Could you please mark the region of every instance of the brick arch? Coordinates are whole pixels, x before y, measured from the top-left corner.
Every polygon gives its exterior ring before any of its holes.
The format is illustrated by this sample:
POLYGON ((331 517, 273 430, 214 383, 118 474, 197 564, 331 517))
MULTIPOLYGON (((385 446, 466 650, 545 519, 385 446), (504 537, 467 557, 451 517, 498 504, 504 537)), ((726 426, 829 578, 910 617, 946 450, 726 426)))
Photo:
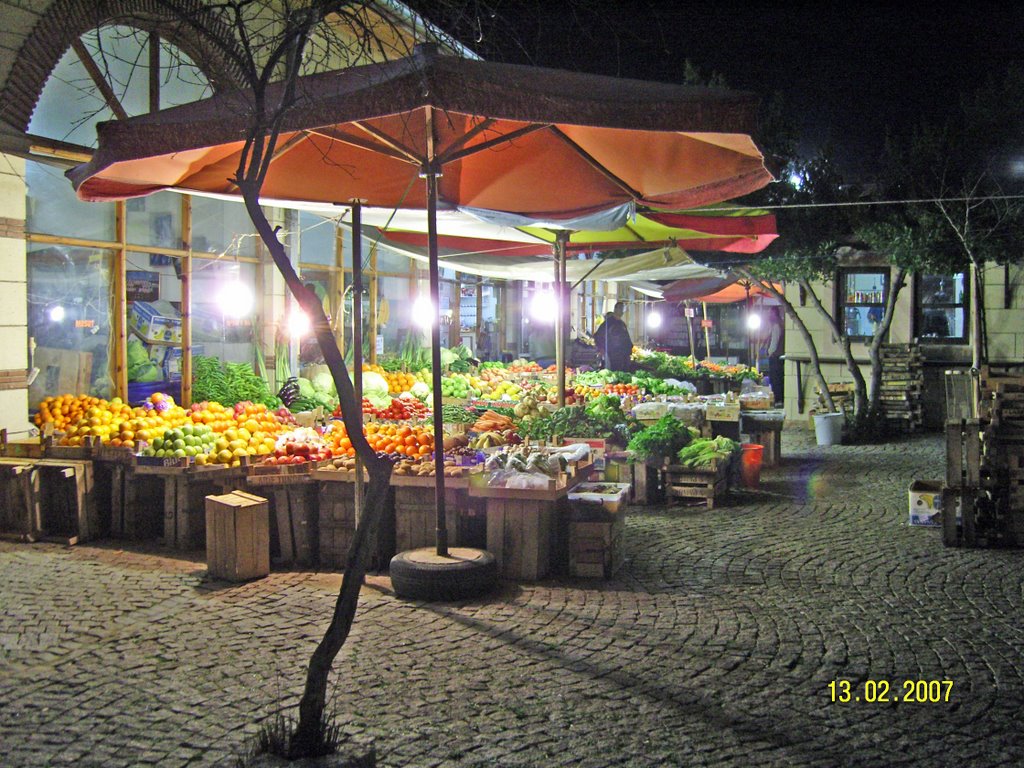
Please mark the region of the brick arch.
POLYGON ((210 81, 216 91, 242 82, 242 70, 238 62, 211 42, 211 38, 235 42, 231 30, 210 11, 202 0, 58 0, 53 2, 20 47, 0 97, 0 120, 19 131, 25 133, 46 82, 62 56, 80 35, 103 25, 121 24, 156 33, 188 55, 210 81), (199 35, 193 27, 193 20, 208 33, 199 35))

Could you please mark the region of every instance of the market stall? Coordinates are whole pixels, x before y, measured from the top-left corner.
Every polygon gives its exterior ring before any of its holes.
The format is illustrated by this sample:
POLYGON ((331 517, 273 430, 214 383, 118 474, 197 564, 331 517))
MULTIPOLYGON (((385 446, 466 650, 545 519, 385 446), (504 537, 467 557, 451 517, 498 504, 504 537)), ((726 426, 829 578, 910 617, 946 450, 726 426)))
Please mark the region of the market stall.
MULTIPOLYGON (((432 543, 436 509, 427 490, 434 486, 438 453, 446 480, 446 523, 454 546, 488 547, 506 578, 532 580, 558 572, 582 576, 611 575, 622 558, 624 502, 653 503, 660 491, 669 502, 714 505, 728 492, 740 447, 726 428, 755 438, 782 426, 768 409, 755 371, 636 349, 634 372, 568 370, 567 407, 558 408, 555 372, 526 359, 505 363, 476 361, 458 347, 441 356, 442 435, 434 427, 431 365, 419 349, 362 366, 364 433, 372 447, 395 461, 386 518, 372 560, 381 569, 396 552, 432 543), (576 488, 590 481, 615 498, 593 501, 595 491, 576 488)), ((268 500, 269 542, 276 564, 342 568, 357 520, 354 451, 328 378, 316 370, 290 381, 276 395, 253 383, 252 374, 202 362, 194 373, 194 389, 229 401, 203 400, 185 409, 164 393, 154 393, 143 407, 86 396, 52 398, 39 403, 38 423, 50 437, 33 445, 3 443, 11 468, 4 492, 20 500, 14 518, 4 523, 11 534, 66 535, 81 541, 100 536, 159 540, 176 549, 197 549, 205 544, 204 497, 242 489, 268 500), (92 506, 76 532, 49 509, 56 501, 33 490, 27 474, 42 460, 82 461, 93 468, 92 506), (241 399, 245 394, 284 399, 292 408, 241 399), (38 506, 37 522, 26 524, 38 506)), ((767 464, 772 450, 765 440, 767 464)))

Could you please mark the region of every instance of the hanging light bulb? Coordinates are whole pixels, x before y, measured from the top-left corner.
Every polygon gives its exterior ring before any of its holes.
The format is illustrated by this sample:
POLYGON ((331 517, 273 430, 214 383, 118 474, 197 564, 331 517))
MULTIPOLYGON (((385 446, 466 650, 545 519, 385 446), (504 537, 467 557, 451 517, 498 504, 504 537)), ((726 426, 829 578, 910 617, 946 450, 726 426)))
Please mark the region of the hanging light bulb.
POLYGON ((757 312, 751 312, 747 317, 746 321, 747 329, 752 332, 759 330, 762 325, 762 318, 757 312))
POLYGON ((51 322, 56 323, 60 323, 65 319, 66 313, 64 308, 61 304, 56 304, 50 308, 48 315, 51 322))
POLYGON ((648 329, 657 329, 661 327, 662 323, 662 318, 660 312, 656 309, 650 311, 647 315, 646 322, 648 329))

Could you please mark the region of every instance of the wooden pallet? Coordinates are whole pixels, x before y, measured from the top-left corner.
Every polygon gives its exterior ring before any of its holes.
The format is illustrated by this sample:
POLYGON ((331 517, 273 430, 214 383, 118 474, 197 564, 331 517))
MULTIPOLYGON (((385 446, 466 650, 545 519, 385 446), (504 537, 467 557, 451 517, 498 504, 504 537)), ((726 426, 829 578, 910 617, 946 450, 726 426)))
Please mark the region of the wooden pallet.
POLYGON ((612 578, 623 562, 625 512, 620 511, 616 513, 610 513, 607 520, 574 520, 570 514, 569 527, 569 558, 568 567, 570 576, 586 578, 612 578))

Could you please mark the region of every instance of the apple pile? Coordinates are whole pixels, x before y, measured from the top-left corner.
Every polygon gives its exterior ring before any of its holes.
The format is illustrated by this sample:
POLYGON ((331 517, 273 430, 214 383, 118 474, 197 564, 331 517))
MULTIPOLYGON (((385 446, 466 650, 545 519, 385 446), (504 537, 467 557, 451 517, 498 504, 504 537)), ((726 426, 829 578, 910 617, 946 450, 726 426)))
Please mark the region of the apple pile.
POLYGON ((419 421, 429 419, 431 412, 428 407, 415 398, 392 398, 390 405, 385 408, 377 408, 367 399, 363 397, 362 408, 363 412, 384 420, 407 421, 419 421))
POLYGON ((272 466, 299 465, 309 462, 314 463, 331 459, 333 454, 330 448, 319 433, 312 429, 302 428, 283 434, 277 439, 273 453, 264 459, 263 464, 272 466))

